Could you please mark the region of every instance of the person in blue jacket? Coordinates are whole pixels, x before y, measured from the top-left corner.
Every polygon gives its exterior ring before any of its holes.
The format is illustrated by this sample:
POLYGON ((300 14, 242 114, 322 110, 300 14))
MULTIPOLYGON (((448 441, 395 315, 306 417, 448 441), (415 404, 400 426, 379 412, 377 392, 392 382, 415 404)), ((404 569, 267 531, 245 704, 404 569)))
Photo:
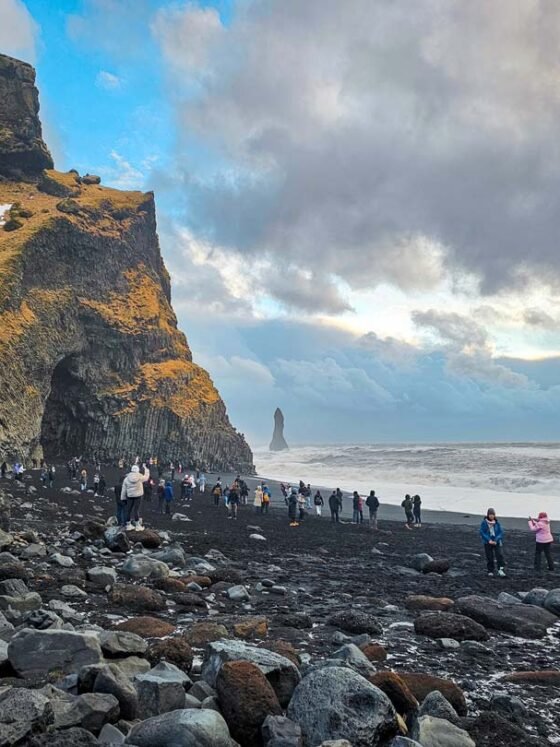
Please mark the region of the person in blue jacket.
POLYGON ((170 515, 171 511, 171 506, 174 499, 174 491, 172 482, 168 480, 165 484, 164 492, 165 508, 165 513, 170 515))
POLYGON ((493 508, 489 508, 485 517, 482 521, 480 527, 480 534, 483 541, 487 563, 488 576, 494 576, 495 564, 497 567, 497 575, 505 578, 504 561, 502 550, 503 542, 503 531, 499 522, 496 517, 496 513, 493 508))

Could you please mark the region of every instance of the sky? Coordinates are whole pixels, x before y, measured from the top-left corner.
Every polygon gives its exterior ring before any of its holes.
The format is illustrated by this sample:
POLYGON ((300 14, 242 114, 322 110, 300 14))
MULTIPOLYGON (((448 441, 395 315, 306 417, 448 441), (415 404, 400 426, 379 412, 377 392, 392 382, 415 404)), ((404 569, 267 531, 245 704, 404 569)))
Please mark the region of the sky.
POLYGON ((100 174, 107 186, 155 191, 162 251, 172 277, 173 305, 197 361, 209 370, 224 399, 233 422, 256 447, 269 441, 275 407, 283 408, 289 443, 408 441, 558 440, 560 408, 560 267, 558 247, 560 220, 560 4, 552 0, 307 0, 0 0, 0 50, 36 65, 45 136, 59 168, 100 174))

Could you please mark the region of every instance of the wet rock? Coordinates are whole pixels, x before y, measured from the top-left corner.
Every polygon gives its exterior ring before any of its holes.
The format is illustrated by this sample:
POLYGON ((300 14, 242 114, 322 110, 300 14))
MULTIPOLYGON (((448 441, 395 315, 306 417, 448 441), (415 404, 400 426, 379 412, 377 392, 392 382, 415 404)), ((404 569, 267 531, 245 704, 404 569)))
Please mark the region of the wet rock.
POLYGON ((126 575, 136 579, 146 578, 155 579, 166 578, 169 574, 169 567, 163 562, 143 556, 135 556, 127 559, 121 568, 121 572, 126 575))
POLYGON ((230 587, 227 591, 227 595, 230 600, 239 602, 246 601, 250 599, 249 593, 245 587, 241 585, 235 585, 237 586, 230 587))
POLYGON ((269 716, 266 717, 261 730, 263 747, 303 747, 303 740, 300 726, 285 716, 269 716))
POLYGON ((483 641, 488 639, 489 635, 483 626, 467 617, 451 613, 441 612, 430 612, 422 614, 415 619, 414 623, 414 627, 417 634, 426 636, 434 639, 441 638, 450 638, 457 641, 468 640, 483 641))
POLYGON ((422 569, 423 574, 427 574, 429 573, 444 574, 448 572, 450 567, 450 562, 446 559, 435 559, 428 563, 426 563, 422 569))
POLYGON ((451 680, 424 673, 399 672, 399 675, 419 702, 423 701, 429 693, 435 690, 439 691, 451 704, 459 716, 467 716, 467 706, 464 694, 459 686, 451 680))
POLYGON ((24 629, 16 634, 9 643, 8 652, 10 664, 19 676, 27 678, 41 678, 53 671, 67 674, 72 673, 78 673, 82 666, 97 663, 102 660, 102 653, 97 636, 87 633, 79 633, 70 631, 54 630, 39 631, 28 629, 24 629))
POLYGON ((480 657, 484 658, 493 655, 492 649, 485 645, 481 643, 473 641, 464 641, 460 643, 461 652, 473 657, 480 657))
POLYGON ((274 689, 281 705, 285 707, 288 703, 296 686, 300 680, 300 675, 296 666, 286 658, 262 648, 258 648, 236 640, 229 641, 217 641, 208 644, 205 654, 205 660, 202 668, 201 677, 214 688, 219 670, 225 662, 244 660, 252 663, 259 667, 274 689))
POLYGON ((313 622, 310 615, 302 612, 289 612, 280 614, 274 616, 273 621, 273 625, 280 627, 289 627, 303 630, 312 628, 313 622))
POLYGON ((185 564, 185 554, 179 545, 171 545, 151 555, 152 557, 165 563, 169 566, 174 566, 183 567, 185 564))
POLYGON ((57 716, 55 726, 60 729, 78 726, 95 733, 99 732, 106 723, 113 723, 118 719, 120 711, 118 700, 112 695, 106 694, 86 693, 77 697, 67 709, 57 716))
POLYGON ((200 622, 192 625, 184 634, 186 640, 194 647, 202 647, 211 642, 224 639, 229 638, 229 634, 227 628, 221 624, 213 622, 200 622))
POLYGON ((173 665, 166 662, 161 662, 147 673, 136 677, 136 687, 138 694, 139 713, 144 717, 152 717, 175 710, 185 708, 185 686, 191 684, 190 678, 173 665))
POLYGON ((117 527, 111 527, 104 532, 104 540, 107 547, 113 552, 125 553, 129 551, 131 547, 131 544, 126 534, 122 530, 117 527))
POLYGON ((171 577, 167 577, 167 578, 155 580, 153 583, 154 588, 163 591, 171 593, 178 592, 184 592, 187 588, 184 581, 176 578, 171 577))
POLYGON ((428 694, 422 703, 419 712, 419 716, 429 715, 430 716, 443 719, 458 725, 460 720, 457 713, 453 707, 439 691, 435 690, 428 694))
POLYGON ((225 662, 219 671, 216 680, 216 687, 220 708, 232 735, 238 742, 249 747, 261 747, 261 727, 267 716, 281 715, 282 710, 275 692, 262 671, 254 664, 244 661, 225 662))
POLYGON ((434 597, 423 595, 410 595, 405 600, 405 607, 410 610, 417 611, 438 611, 449 612, 454 605, 454 600, 444 597, 434 597))
POLYGON ((109 594, 110 601, 115 605, 138 611, 160 611, 166 609, 166 603, 164 597, 160 594, 152 589, 143 586, 123 585, 120 584, 113 587, 109 594))
POLYGON ((104 654, 111 656, 126 656, 134 654, 138 654, 142 655, 146 652, 148 645, 144 639, 136 634, 124 631, 105 631, 99 635, 100 644, 104 654))
POLYGON ((528 709, 520 698, 514 696, 506 693, 496 693, 491 697, 490 704, 491 709, 499 712, 510 720, 520 725, 522 725, 528 713, 528 709))
POLYGON ((544 602, 548 593, 549 593, 547 589, 537 587, 530 590, 523 598, 522 603, 540 607, 544 607, 544 602))
POLYGON ((500 592, 496 600, 501 604, 521 604, 522 600, 517 596, 514 595, 507 592, 500 592))
POLYGON ((560 617, 560 589, 553 589, 549 591, 544 600, 544 608, 555 615, 560 617))
POLYGON ((206 601, 201 597, 194 593, 186 591, 174 594, 173 599, 176 603, 178 605, 186 610, 193 611, 199 609, 199 610, 206 609, 207 607, 206 601))
POLYGON ((443 719, 426 715, 419 718, 418 727, 418 738, 422 747, 442 747, 442 745, 449 747, 476 747, 475 743, 466 731, 443 719))
POLYGON ((168 638, 155 643, 150 647, 147 653, 148 659, 154 666, 162 660, 170 662, 186 672, 190 671, 193 661, 193 652, 191 647, 184 636, 168 638))
POLYGON ((176 628, 170 622, 157 618, 146 616, 139 616, 114 625, 114 630, 126 631, 134 633, 144 638, 162 638, 172 634, 176 628))
POLYGON ((510 722, 498 713, 494 712, 484 711, 474 719, 469 719, 467 726, 470 735, 478 747, 545 747, 550 744, 550 741, 532 737, 523 729, 510 722))
POLYGON ((548 628, 556 622, 557 618, 551 613, 539 607, 524 604, 502 605, 490 598, 478 596, 469 596, 460 598, 456 602, 456 611, 473 619, 488 628, 509 633, 530 639, 541 638, 545 636, 548 628))
POLYGON ((28 578, 28 574, 26 568, 22 562, 15 559, 7 558, 2 558, 0 561, 0 580, 11 579, 22 579, 24 580, 28 578))
POLYGON ((419 553, 412 557, 410 563, 410 567, 419 572, 423 572, 423 571, 427 564, 433 562, 434 560, 431 556, 426 553, 419 553))
POLYGON ((187 709, 182 709, 148 719, 134 726, 128 735, 125 743, 139 747, 196 747, 234 747, 227 725, 222 716, 213 710, 187 709))
POLYGON ((101 666, 97 674, 92 688, 94 693, 103 693, 113 695, 117 700, 119 704, 121 717, 125 719, 134 719, 138 711, 138 698, 136 690, 131 682, 122 672, 118 667, 113 664, 101 666))
POLYGON ((328 619, 328 624, 348 633, 367 633, 371 635, 382 635, 383 631, 382 627, 375 617, 366 613, 359 611, 350 609, 341 611, 334 614, 328 619))
POLYGON ((111 567, 95 567, 87 570, 87 578, 94 586, 102 588, 115 585, 117 582, 117 575, 115 569, 111 567))
POLYGON ((385 694, 351 669, 336 667, 321 667, 310 672, 298 685, 289 704, 287 715, 301 727, 305 745, 315 746, 328 739, 347 739, 355 747, 372 747, 396 734, 398 729, 395 710, 385 694))
POLYGON ((384 692, 391 702, 397 712, 405 718, 417 711, 418 707, 418 701, 406 684, 397 673, 386 671, 381 671, 368 677, 368 681, 384 692))

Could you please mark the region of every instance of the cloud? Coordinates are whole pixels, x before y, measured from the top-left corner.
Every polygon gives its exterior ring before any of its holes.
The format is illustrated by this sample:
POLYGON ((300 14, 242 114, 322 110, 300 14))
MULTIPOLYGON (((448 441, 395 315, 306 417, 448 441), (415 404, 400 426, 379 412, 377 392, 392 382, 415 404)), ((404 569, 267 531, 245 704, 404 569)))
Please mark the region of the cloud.
POLYGON ((39 29, 25 5, 21 0, 3 0, 0 4, 0 50, 5 54, 33 63, 36 55, 36 46, 39 29))
POLYGON ((103 178, 111 187, 126 190, 136 190, 141 189, 145 180, 145 175, 141 170, 132 164, 121 154, 114 150, 109 154, 114 166, 108 167, 103 167, 98 169, 99 173, 103 178))
POLYGON ((525 310, 523 317, 526 324, 548 330, 558 330, 559 326, 559 322, 549 314, 543 310, 538 308, 533 307, 525 310))
POLYGON ((69 37, 78 44, 102 51, 117 60, 128 57, 137 58, 146 55, 146 28, 152 13, 149 0, 83 0, 81 12, 68 15, 66 19, 66 29, 69 37))
POLYGON ((417 311, 412 313, 412 319, 417 326, 426 328, 434 332, 447 344, 454 348, 464 351, 476 350, 480 348, 488 348, 488 334, 484 328, 473 320, 459 314, 451 312, 444 312, 432 309, 427 311, 417 311))
POLYGON ((101 88, 106 90, 113 91, 119 89, 122 85, 122 79, 116 75, 107 71, 101 70, 96 77, 96 85, 101 88))
POLYGON ((556 245, 560 195, 560 152, 557 147, 560 10, 558 4, 519 0, 513 13, 510 0, 428 0, 424 2, 368 0, 271 0, 241 4, 229 26, 222 26, 215 11, 191 3, 160 12, 153 28, 172 76, 183 152, 194 137, 216 158, 215 179, 182 179, 196 219, 190 227, 219 245, 245 254, 249 261, 266 254, 275 265, 295 266, 301 273, 320 271, 357 290, 388 282, 407 290, 435 288, 446 272, 471 274, 480 279, 482 292, 522 287, 534 277, 557 284, 559 280, 556 245))

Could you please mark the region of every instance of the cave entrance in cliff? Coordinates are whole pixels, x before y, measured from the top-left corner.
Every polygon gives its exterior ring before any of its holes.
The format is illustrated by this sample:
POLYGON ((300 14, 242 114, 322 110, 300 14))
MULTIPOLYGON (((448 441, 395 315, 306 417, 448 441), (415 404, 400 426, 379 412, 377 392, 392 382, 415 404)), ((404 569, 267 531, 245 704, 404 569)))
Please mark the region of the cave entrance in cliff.
POLYGON ((59 362, 52 373, 50 394, 46 402, 42 420, 40 439, 45 459, 50 460, 82 455, 84 451, 87 427, 89 420, 87 410, 88 390, 78 373, 77 359, 73 356, 69 356, 59 362))

